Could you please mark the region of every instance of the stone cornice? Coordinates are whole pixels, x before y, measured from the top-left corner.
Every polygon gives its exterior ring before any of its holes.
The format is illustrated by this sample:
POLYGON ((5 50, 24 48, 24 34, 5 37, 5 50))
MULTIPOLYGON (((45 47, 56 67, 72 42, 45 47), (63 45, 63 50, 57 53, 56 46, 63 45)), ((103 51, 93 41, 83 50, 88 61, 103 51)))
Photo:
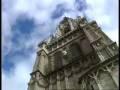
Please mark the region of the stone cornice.
POLYGON ((63 47, 69 44, 73 41, 78 39, 82 39, 86 37, 84 35, 80 35, 80 36, 75 37, 77 38, 72 39, 64 44, 65 45, 62 45, 55 49, 49 52, 48 54, 50 54, 54 52, 63 47))

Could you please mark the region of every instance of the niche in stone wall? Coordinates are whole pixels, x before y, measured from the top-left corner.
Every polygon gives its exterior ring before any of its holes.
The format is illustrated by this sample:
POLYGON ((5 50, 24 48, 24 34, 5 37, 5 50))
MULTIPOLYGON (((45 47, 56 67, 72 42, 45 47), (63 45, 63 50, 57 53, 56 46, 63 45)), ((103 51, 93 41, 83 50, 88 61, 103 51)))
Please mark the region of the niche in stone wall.
POLYGON ((74 43, 70 45, 69 48, 71 55, 73 60, 79 59, 82 54, 78 43, 74 43))
POLYGON ((55 53, 54 56, 54 66, 55 64, 54 68, 57 69, 61 68, 63 64, 62 61, 62 53, 63 52, 59 51, 55 53))
POLYGON ((83 39, 83 40, 78 43, 80 43, 80 47, 83 54, 86 55, 90 53, 91 51, 92 53, 92 46, 91 48, 90 43, 88 39, 87 38, 83 39))

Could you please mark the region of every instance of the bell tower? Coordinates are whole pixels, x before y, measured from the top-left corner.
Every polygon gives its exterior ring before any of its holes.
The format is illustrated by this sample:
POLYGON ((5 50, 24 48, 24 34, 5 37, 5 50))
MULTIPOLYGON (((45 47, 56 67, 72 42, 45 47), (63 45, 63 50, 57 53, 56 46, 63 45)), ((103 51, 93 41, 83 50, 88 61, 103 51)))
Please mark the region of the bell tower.
POLYGON ((118 50, 119 48, 116 43, 117 42, 113 42, 101 29, 97 24, 97 22, 95 21, 88 22, 85 17, 79 17, 75 19, 64 17, 62 21, 61 21, 59 25, 59 29, 60 33, 56 33, 59 34, 59 37, 54 37, 56 36, 51 35, 49 39, 42 42, 39 45, 40 50, 37 52, 36 61, 34 65, 33 70, 31 74, 31 78, 28 84, 28 90, 118 90, 119 86, 118 82, 119 78, 119 56, 118 58, 119 53, 118 50))

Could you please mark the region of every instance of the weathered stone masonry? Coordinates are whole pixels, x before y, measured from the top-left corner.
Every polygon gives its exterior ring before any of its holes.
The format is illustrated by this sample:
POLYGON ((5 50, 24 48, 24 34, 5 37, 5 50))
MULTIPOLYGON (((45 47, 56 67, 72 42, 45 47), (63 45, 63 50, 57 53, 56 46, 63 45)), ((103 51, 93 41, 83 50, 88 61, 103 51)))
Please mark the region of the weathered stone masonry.
POLYGON ((96 21, 94 21, 88 22, 85 17, 78 17, 75 19, 64 17, 64 18, 60 23, 58 27, 60 31, 55 34, 56 35, 52 35, 46 40, 42 41, 39 45, 40 50, 37 53, 36 61, 35 62, 32 73, 30 74, 31 78, 28 84, 28 90, 69 90, 67 89, 76 90, 118 90, 119 88, 118 79, 119 81, 119 63, 118 65, 119 60, 118 53, 119 55, 118 48, 118 47, 115 41, 114 43, 101 29, 97 24, 96 21))

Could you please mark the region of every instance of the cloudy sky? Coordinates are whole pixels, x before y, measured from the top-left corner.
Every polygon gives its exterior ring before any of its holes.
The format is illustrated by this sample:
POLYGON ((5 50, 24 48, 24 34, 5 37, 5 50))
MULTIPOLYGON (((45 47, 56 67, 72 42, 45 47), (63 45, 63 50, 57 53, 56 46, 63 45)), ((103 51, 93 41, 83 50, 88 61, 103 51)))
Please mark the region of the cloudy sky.
POLYGON ((30 78, 30 74, 32 70, 33 65, 35 61, 36 56, 37 44, 42 40, 46 38, 51 34, 55 32, 56 26, 57 26, 59 22, 64 16, 68 16, 69 17, 74 18, 80 15, 82 16, 85 15, 91 20, 96 20, 99 25, 102 29, 112 40, 117 42, 118 44, 118 0, 2 0, 2 90, 27 90, 27 85, 30 78))

